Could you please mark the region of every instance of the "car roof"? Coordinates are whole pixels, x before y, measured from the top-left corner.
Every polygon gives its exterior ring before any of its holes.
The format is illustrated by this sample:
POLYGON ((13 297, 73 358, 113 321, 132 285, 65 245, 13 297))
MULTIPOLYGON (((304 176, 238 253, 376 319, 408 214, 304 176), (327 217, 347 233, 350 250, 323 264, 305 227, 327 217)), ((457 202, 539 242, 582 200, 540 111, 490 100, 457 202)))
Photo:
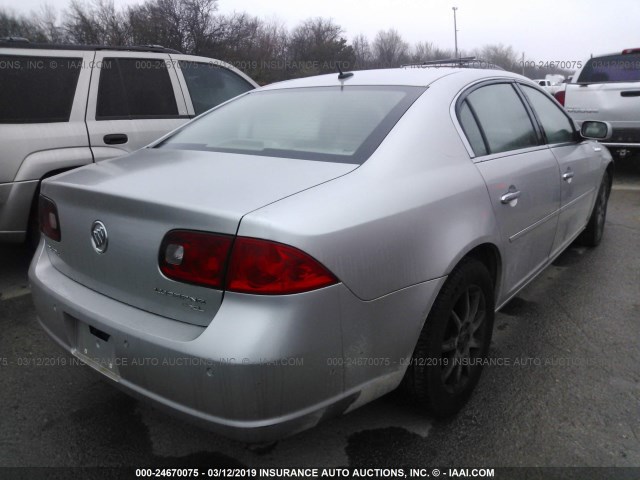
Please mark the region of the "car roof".
POLYGON ((357 85, 361 86, 376 85, 416 86, 425 87, 440 79, 451 76, 455 76, 457 80, 462 80, 470 83, 476 80, 499 78, 512 78, 531 81, 525 77, 507 71, 488 69, 412 66, 407 66, 400 68, 354 71, 352 76, 344 79, 339 79, 339 72, 278 82, 261 88, 261 90, 274 90, 278 89, 346 85, 357 85))
POLYGON ((182 54, 179 51, 158 45, 121 46, 89 45, 63 44, 55 44, 31 42, 27 40, 14 37, 0 38, 0 48, 32 49, 53 50, 91 51, 105 50, 116 51, 150 52, 159 53, 163 53, 182 54))

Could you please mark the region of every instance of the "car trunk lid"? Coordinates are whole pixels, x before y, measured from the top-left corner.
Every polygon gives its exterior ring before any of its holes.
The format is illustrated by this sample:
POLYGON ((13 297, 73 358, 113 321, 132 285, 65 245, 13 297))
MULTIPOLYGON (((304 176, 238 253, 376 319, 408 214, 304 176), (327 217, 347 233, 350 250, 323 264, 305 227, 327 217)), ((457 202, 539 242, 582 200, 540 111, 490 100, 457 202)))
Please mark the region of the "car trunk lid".
POLYGON ((49 256, 57 269, 74 280, 107 296, 144 310, 178 320, 200 325, 208 325, 222 302, 222 291, 174 281, 163 276, 158 265, 160 244, 167 231, 178 229, 203 231, 235 235, 242 216, 268 204, 343 175, 355 169, 358 165, 221 153, 178 150, 144 149, 130 156, 100 163, 60 175, 44 183, 42 193, 57 204, 62 237, 60 243, 47 239, 49 256), (105 253, 99 253, 92 242, 92 228, 99 220, 107 231, 108 244, 105 253))

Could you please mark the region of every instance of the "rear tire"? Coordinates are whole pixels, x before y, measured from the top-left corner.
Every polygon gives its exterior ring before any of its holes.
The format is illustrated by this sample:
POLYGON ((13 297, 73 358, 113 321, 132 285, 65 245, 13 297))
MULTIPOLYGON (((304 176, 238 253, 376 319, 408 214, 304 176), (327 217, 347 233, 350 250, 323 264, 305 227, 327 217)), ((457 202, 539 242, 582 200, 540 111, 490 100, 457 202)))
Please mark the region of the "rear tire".
POLYGON ((416 402, 427 409, 435 416, 440 418, 450 416, 458 412, 467 402, 481 375, 483 362, 486 360, 491 339, 494 319, 494 288, 492 279, 486 267, 476 259, 468 258, 462 260, 449 276, 437 297, 431 309, 417 343, 411 363, 405 375, 404 382, 405 389, 416 402))
POLYGON ((586 228, 578 238, 578 242, 589 247, 595 247, 599 245, 602 239, 605 224, 608 201, 611 189, 609 173, 605 170, 599 189, 593 210, 586 228))

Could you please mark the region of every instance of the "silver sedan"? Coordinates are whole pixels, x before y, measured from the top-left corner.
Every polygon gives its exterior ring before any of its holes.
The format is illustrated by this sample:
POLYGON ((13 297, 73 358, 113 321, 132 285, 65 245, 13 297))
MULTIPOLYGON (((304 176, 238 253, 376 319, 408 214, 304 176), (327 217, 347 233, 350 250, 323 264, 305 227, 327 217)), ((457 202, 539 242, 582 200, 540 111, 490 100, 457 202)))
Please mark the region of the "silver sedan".
POLYGON ((53 177, 42 184, 39 218, 44 236, 29 271, 41 326, 60 346, 123 389, 221 433, 248 442, 271 441, 314 426, 323 419, 348 412, 400 386, 432 415, 449 416, 460 410, 470 396, 488 359, 494 314, 576 239, 595 247, 602 237, 612 177, 611 154, 595 140, 611 136, 610 124, 584 121, 581 132, 552 97, 523 76, 492 70, 411 67, 305 78, 260 88, 217 107, 151 145, 127 157, 102 162, 53 177))

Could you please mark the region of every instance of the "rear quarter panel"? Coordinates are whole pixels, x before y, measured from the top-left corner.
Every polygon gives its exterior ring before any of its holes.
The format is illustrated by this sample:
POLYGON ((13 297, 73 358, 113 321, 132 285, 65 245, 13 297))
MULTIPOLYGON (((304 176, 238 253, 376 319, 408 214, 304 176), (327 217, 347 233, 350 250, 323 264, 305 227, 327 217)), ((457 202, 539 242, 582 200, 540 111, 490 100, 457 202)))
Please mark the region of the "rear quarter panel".
POLYGON ((321 261, 362 300, 372 300, 397 290, 447 275, 459 260, 476 245, 487 242, 498 244, 497 228, 485 184, 465 149, 452 121, 449 111, 455 82, 436 82, 416 101, 369 160, 350 174, 267 206, 245 216, 240 225, 239 235, 271 239, 296 246, 321 261))
POLYGON ((1 124, 0 129, 0 183, 16 181, 38 180, 49 171, 64 168, 56 165, 59 160, 65 160, 64 149, 73 149, 72 157, 78 162, 74 166, 86 164, 92 161, 84 119, 89 81, 91 72, 90 66, 94 52, 56 50, 20 49, 0 49, 0 55, 30 56, 54 61, 55 57, 71 58, 75 61, 82 62, 70 116, 68 122, 1 124))

